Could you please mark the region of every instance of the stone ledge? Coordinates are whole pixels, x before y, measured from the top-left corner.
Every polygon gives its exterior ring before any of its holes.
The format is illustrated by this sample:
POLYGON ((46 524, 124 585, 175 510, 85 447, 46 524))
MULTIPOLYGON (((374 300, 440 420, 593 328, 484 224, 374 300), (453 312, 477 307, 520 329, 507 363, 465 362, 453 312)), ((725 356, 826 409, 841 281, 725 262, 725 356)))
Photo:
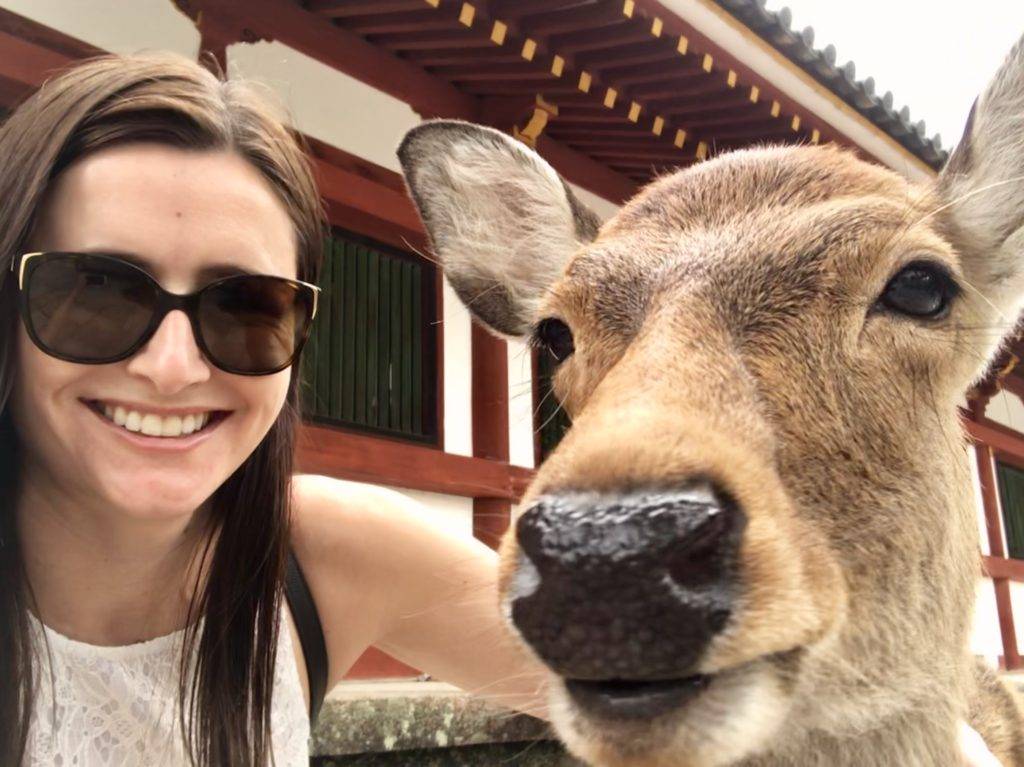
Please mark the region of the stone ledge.
MULTIPOLYGON (((325 700, 311 743, 313 757, 331 758, 318 764, 358 764, 363 765, 434 764, 426 756, 420 755, 412 761, 401 761, 417 751, 455 748, 470 757, 473 747, 487 746, 496 751, 506 750, 513 755, 539 749, 545 753, 546 764, 555 764, 550 755, 559 751, 545 722, 497 708, 444 683, 416 681, 345 683, 337 686, 325 700), (399 761, 384 758, 392 752, 399 761), (370 759, 371 755, 381 755, 379 760, 370 759)), ((457 761, 447 761, 443 764, 462 764, 457 761)), ((446 752, 444 759, 455 758, 446 752)), ((514 764, 529 764, 517 759, 514 764)))

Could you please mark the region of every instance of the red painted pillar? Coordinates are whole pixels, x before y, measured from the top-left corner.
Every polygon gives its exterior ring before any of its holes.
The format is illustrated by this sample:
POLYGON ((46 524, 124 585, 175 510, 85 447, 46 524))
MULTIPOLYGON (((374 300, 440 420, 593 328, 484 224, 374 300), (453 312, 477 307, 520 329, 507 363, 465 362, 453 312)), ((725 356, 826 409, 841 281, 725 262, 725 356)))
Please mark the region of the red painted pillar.
MULTIPOLYGON (((999 511, 992 449, 984 444, 976 444, 975 449, 990 551, 992 557, 1006 558, 1002 537, 1002 526, 999 511)), ((993 578, 997 609, 1004 652, 1005 665, 1008 670, 1021 668, 1021 659, 1018 648, 1014 622, 1009 580, 1004 578, 993 578)))
MULTIPOLYGON (((473 452, 475 457, 504 462, 509 461, 509 415, 507 345, 474 322, 472 329, 472 418, 473 452)), ((507 499, 487 498, 474 498, 473 527, 475 537, 495 548, 508 526, 511 512, 511 504, 507 499)))

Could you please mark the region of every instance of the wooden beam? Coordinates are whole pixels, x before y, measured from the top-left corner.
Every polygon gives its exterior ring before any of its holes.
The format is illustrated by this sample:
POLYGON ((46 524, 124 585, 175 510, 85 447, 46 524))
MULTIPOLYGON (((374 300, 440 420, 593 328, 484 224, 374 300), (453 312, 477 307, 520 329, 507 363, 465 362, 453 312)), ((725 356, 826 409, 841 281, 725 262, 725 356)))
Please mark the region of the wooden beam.
POLYGON ((447 66, 434 68, 432 72, 437 76, 452 82, 490 82, 495 83, 537 81, 532 87, 543 91, 547 82, 558 82, 560 78, 553 74, 546 64, 520 61, 521 63, 508 65, 498 64, 467 64, 459 66, 447 66))
MULTIPOLYGON (((998 559, 1005 559, 1005 550, 1003 544, 1002 526, 999 512, 995 470, 995 462, 992 448, 985 444, 977 444, 975 447, 985 520, 991 558, 998 559)), ((993 581, 1001 636, 1007 668, 1011 670, 1021 667, 1021 659, 1017 643, 1009 581, 1006 577, 993 577, 993 581)))
POLYGON ((1001 578, 1024 583, 1024 561, 1002 557, 990 556, 983 556, 983 568, 986 575, 992 578, 1001 578))
POLYGON ((523 61, 520 51, 505 47, 499 48, 451 48, 428 51, 407 51, 402 57, 422 67, 437 67, 463 64, 470 65, 483 63, 488 64, 516 64, 523 61))
POLYGON ((450 454, 434 448, 403 441, 357 433, 336 428, 307 423, 301 427, 297 442, 297 465, 300 472, 327 475, 354 481, 367 482, 465 497, 497 498, 515 501, 534 475, 531 470, 492 460, 450 454))
POLYGON ((636 195, 639 190, 638 184, 620 174, 542 134, 537 140, 537 151, 566 179, 616 204, 621 205, 636 195))
POLYGON ((614 30, 600 29, 577 33, 572 33, 550 38, 548 42, 552 50, 574 55, 588 51, 603 50, 610 46, 646 42, 653 38, 648 30, 621 27, 614 30))
MULTIPOLYGON (((347 23, 344 27, 362 37, 370 37, 378 35, 399 34, 410 32, 422 32, 459 30, 459 7, 455 5, 445 5, 438 9, 434 9, 424 3, 421 10, 407 13, 378 15, 347 23)), ((463 29, 464 33, 468 35, 468 31, 463 29)))
POLYGON ((320 192, 336 215, 344 215, 347 211, 357 218, 373 219, 398 229, 407 236, 411 235, 417 241, 423 242, 423 231, 421 222, 414 206, 405 193, 396 191, 359 175, 333 165, 321 159, 314 159, 314 169, 320 192))
POLYGON ((444 32, 419 32, 399 33, 377 36, 374 40, 374 45, 393 51, 403 52, 420 50, 429 51, 455 47, 482 49, 492 49, 496 46, 491 40, 482 36, 468 35, 464 29, 455 29, 444 32))
POLYGON ((471 333, 472 367, 472 411, 473 455, 478 458, 507 462, 509 457, 509 410, 507 344, 474 322, 471 333))
MULTIPOLYGON (((31 45, 60 55, 69 61, 100 55, 107 52, 76 38, 8 10, 0 8, 0 31, 31 45)), ((6 54, 6 48, 0 48, 6 54)))
POLYGON ((1018 461, 1024 461, 1024 436, 1006 427, 984 418, 976 420, 962 419, 963 425, 973 442, 989 446, 998 453, 1003 453, 1014 458, 1018 461))
MULTIPOLYGON (((713 41, 697 30, 658 0, 634 0, 637 14, 663 20, 663 34, 671 37, 683 35, 689 39, 690 49, 710 54, 718 68, 734 70, 744 87, 757 86, 765 98, 777 100, 785 115, 802 115, 819 127, 822 143, 834 142, 853 149, 861 156, 880 163, 878 158, 865 150, 847 135, 812 111, 790 97, 756 71, 747 66, 713 41)), ((711 0, 698 0, 706 9, 727 20, 733 27, 741 27, 752 45, 762 48, 777 61, 842 111, 858 121, 870 126, 901 152, 909 162, 933 174, 934 171, 915 155, 886 134, 884 130, 875 125, 793 62, 711 0)))
POLYGON ((635 65, 657 65, 668 64, 681 57, 674 44, 664 38, 658 38, 650 42, 632 43, 599 51, 581 54, 576 57, 576 65, 581 68, 598 70, 635 65))
POLYGON ((306 0, 306 10, 332 19, 346 18, 370 15, 376 15, 422 9, 427 6, 424 0, 306 0))
POLYGON ((397 57, 324 18, 285 0, 247 0, 244 4, 232 0, 192 0, 204 15, 214 17, 218 26, 226 29, 246 31, 242 38, 277 40, 342 72, 407 103, 422 116, 439 116, 477 120, 475 101, 449 84, 431 75, 421 68, 397 57))
MULTIPOLYGON (((566 179, 616 204, 621 204, 635 195, 638 190, 638 184, 605 166, 541 133, 537 141, 536 150, 566 179)), ((508 121, 510 114, 514 114, 519 102, 500 98, 493 100, 484 100, 481 104, 481 122, 508 133, 514 124, 508 121)), ((562 118, 554 118, 555 124, 562 118)))
POLYGON ((545 37, 594 29, 608 35, 620 34, 636 29, 640 26, 623 13, 623 5, 620 1, 592 5, 585 8, 573 7, 553 10, 547 13, 537 14, 531 17, 529 26, 537 35, 545 37))
POLYGON ((26 94, 39 87, 47 77, 68 67, 74 63, 74 59, 33 42, 26 41, 7 32, 0 31, 0 75, 12 82, 24 87, 26 94))

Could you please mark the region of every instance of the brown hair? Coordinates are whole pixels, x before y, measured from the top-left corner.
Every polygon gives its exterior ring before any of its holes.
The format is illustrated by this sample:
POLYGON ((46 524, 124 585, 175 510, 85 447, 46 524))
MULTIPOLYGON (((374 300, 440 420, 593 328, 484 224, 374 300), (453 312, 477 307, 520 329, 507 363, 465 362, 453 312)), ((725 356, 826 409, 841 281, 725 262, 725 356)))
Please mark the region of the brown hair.
MULTIPOLYGON (((194 150, 236 151, 262 173, 285 205, 298 236, 298 279, 314 282, 319 267, 324 233, 322 207, 302 145, 252 84, 221 79, 190 60, 171 55, 106 56, 88 61, 48 82, 13 113, 0 129, 0 396, 0 764, 18 764, 24 755, 33 699, 32 649, 27 611, 32 598, 19 545, 15 513, 19 476, 18 444, 7 406, 14 376, 14 335, 17 328, 16 285, 10 274, 11 259, 24 249, 48 186, 62 170, 91 153, 120 143, 148 141, 194 150)), ((293 446, 299 379, 294 371, 285 407, 252 456, 213 494, 211 521, 219 533, 213 545, 206 582, 189 606, 179 689, 181 728, 193 762, 204 766, 265 764, 271 752, 270 718, 283 568, 288 551, 293 446), (189 657, 195 652, 196 662, 189 680, 189 657)))

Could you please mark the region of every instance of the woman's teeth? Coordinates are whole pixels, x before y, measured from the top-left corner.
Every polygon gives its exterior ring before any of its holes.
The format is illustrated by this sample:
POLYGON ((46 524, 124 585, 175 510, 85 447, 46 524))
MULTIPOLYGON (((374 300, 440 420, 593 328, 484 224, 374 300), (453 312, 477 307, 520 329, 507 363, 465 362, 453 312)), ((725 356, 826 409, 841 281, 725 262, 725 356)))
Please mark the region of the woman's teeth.
POLYGON ((102 411, 107 419, 127 430, 149 436, 168 437, 178 437, 188 435, 200 430, 209 422, 211 413, 207 412, 183 415, 161 416, 154 414, 128 410, 120 406, 103 405, 102 411))

